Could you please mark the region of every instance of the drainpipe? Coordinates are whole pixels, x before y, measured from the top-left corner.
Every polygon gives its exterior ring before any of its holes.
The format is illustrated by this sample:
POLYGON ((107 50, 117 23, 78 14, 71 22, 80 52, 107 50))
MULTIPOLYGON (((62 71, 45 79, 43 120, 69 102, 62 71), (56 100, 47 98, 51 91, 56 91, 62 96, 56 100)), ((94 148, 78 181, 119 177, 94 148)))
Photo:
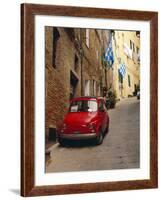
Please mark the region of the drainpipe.
POLYGON ((83 43, 82 38, 83 34, 82 33, 82 29, 80 29, 80 48, 81 62, 81 96, 84 96, 83 83, 83 52, 82 41, 83 43))

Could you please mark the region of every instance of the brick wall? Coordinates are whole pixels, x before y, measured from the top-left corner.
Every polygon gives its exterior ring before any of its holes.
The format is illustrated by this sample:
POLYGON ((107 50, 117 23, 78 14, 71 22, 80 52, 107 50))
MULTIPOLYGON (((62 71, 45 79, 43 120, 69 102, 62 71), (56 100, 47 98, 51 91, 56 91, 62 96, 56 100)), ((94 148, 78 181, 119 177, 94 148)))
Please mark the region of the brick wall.
MULTIPOLYGON (((67 111, 68 103, 69 105, 70 83, 70 69, 74 69, 74 63, 75 49, 73 43, 70 38, 66 32, 63 28, 58 28, 58 30, 60 34, 60 38, 58 39, 57 46, 55 64, 56 67, 53 66, 52 61, 52 52, 53 32, 53 28, 51 27, 46 27, 45 30, 46 39, 46 43, 45 47, 46 47, 45 53, 46 59, 46 67, 45 65, 46 71, 45 76, 46 84, 45 88, 46 88, 45 112, 45 117, 46 135, 48 138, 48 128, 51 127, 55 128, 57 123, 63 119, 63 117, 67 111)), ((78 83, 78 92, 80 87, 78 83)), ((78 94, 79 96, 79 91, 78 94)))
MULTIPOLYGON (((100 30, 98 33, 95 29, 90 29, 89 34, 90 34, 89 47, 86 44, 86 38, 85 29, 75 29, 57 28, 59 35, 57 42, 56 48, 55 59, 55 66, 53 63, 53 42, 56 42, 53 38, 53 27, 45 27, 45 90, 46 94, 45 105, 45 119, 46 137, 48 140, 49 128, 56 128, 56 124, 63 119, 69 105, 70 92, 73 91, 73 97, 84 95, 85 81, 88 80, 90 81, 90 95, 93 95, 94 88, 93 87, 93 81, 96 80, 96 94, 98 90, 99 92, 99 87, 101 87, 101 79, 103 80, 102 87, 105 83, 105 75, 102 64, 101 58, 103 46, 102 45, 107 42, 105 41, 108 36, 102 38, 102 34, 100 30), (75 86, 75 91, 71 85, 75 86), (76 59, 77 61, 77 67, 76 64, 76 59), (104 39, 104 42, 101 40, 104 39)), ((108 30, 105 35, 108 35, 108 30)), ((109 78, 106 79, 109 80, 109 78)))

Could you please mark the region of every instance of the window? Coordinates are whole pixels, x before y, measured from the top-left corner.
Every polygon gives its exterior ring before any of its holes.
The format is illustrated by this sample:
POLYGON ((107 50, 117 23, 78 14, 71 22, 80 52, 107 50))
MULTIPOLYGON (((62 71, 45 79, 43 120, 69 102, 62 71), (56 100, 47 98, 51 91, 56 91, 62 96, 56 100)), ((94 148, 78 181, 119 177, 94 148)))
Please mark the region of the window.
POLYGON ((78 79, 75 74, 71 71, 70 72, 70 99, 74 97, 75 97, 76 93, 77 83, 78 85, 78 79))
POLYGON ((77 73, 78 72, 79 60, 77 55, 75 55, 74 65, 74 69, 77 73))
POLYGON ((92 95, 96 96, 96 81, 94 80, 92 80, 92 95))
POLYGON ((64 28, 66 32, 67 33, 70 40, 73 41, 75 38, 75 33, 74 28, 64 28))
POLYGON ((89 49, 89 29, 86 29, 86 44, 89 49))
POLYGON ((122 85, 123 81, 123 77, 120 72, 119 70, 118 73, 119 83, 121 83, 122 85))
POLYGON ((133 42, 133 52, 135 52, 135 44, 133 42))
POLYGON ((130 49, 133 49, 133 43, 130 39, 130 49))
POLYGON ((79 101, 73 101, 70 106, 69 112, 96 112, 97 110, 97 103, 96 101, 88 100, 81 100, 79 101))
POLYGON ((56 59, 57 47, 58 41, 60 37, 59 30, 58 32, 57 28, 54 27, 53 30, 53 47, 52 52, 53 50, 52 55, 52 59, 53 67, 56 68, 56 59))
POLYGON ((130 75, 128 75, 128 86, 131 87, 130 75))
POLYGON ((90 81, 89 80, 85 80, 85 96, 89 96, 90 94, 90 81))

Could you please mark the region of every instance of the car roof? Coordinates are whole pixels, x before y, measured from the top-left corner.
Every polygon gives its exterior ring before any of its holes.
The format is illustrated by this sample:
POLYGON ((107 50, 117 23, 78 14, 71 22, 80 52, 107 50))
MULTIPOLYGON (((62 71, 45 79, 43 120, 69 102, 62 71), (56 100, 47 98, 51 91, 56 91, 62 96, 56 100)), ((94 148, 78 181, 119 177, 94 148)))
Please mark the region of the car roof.
POLYGON ((96 100, 96 101, 104 98, 100 97, 90 96, 82 96, 80 97, 76 97, 71 99, 71 101, 75 101, 86 100, 96 100))

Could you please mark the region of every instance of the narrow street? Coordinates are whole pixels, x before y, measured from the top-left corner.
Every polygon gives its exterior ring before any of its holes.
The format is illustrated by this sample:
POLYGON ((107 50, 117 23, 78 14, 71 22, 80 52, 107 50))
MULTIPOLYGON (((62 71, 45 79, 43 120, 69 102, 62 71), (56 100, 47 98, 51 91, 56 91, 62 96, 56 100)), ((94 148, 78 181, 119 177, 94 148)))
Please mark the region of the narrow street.
POLYGON ((108 111, 110 118, 110 124, 109 133, 105 137, 102 144, 98 146, 96 146, 90 141, 68 143, 65 147, 61 147, 59 144, 55 144, 52 149, 51 155, 51 159, 47 162, 46 167, 46 172, 61 172, 80 171, 97 170, 120 169, 137 168, 140 166, 139 157, 140 159, 139 152, 140 148, 139 139, 139 108, 140 102, 137 98, 133 97, 133 98, 124 99, 117 103, 116 108, 108 111))

